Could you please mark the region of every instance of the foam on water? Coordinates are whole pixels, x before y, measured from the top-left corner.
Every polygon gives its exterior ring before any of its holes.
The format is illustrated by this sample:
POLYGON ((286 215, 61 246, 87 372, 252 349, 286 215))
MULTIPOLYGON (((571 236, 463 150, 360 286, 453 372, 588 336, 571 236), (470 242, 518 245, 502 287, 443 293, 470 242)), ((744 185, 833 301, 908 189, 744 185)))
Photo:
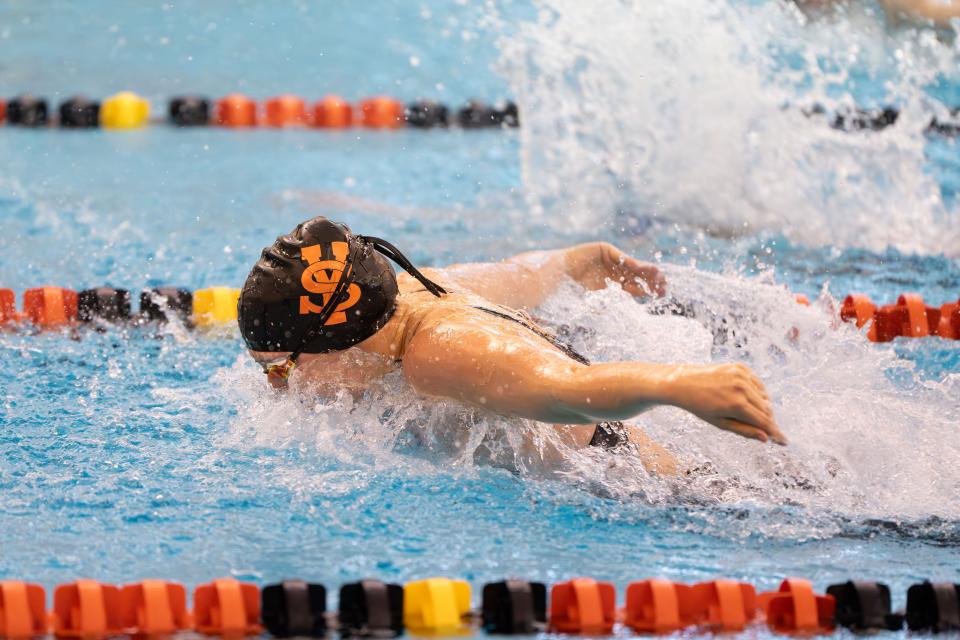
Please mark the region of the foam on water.
POLYGON ((773 228, 796 242, 884 249, 889 244, 907 252, 960 254, 957 206, 947 204, 925 165, 923 130, 934 115, 943 116, 948 109, 924 90, 941 78, 956 78, 960 53, 957 39, 925 29, 885 30, 879 9, 837 9, 837 14, 808 20, 791 2, 739 3, 691 0, 652 4, 647 2, 586 3, 573 0, 540 0, 538 16, 503 39, 501 64, 523 113, 522 155, 525 195, 533 209, 562 228, 584 229, 609 221, 614 212, 695 225, 726 236, 773 228), (897 104, 903 109, 899 121, 885 131, 852 134, 831 130, 824 117, 806 118, 801 111, 817 102, 831 109, 856 104, 897 104), (878 95, 864 95, 862 76, 885 89, 878 95))

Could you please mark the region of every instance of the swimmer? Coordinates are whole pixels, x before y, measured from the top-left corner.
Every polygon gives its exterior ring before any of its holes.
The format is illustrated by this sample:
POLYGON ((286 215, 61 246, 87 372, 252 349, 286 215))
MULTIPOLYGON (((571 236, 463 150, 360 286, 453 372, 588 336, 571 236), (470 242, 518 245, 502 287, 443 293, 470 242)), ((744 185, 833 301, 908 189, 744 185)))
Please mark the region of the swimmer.
POLYGON ((528 315, 569 278, 588 290, 604 289, 611 280, 635 296, 663 295, 666 282, 656 266, 633 259, 606 242, 584 244, 561 250, 528 252, 497 263, 464 264, 419 272, 397 248, 382 239, 354 234, 346 226, 319 216, 303 223, 265 249, 244 284, 238 306, 238 320, 243 340, 275 389, 294 385, 299 389, 329 396, 343 390, 359 395, 377 379, 399 367, 413 389, 424 396, 450 399, 499 414, 552 424, 565 444, 572 447, 629 448, 638 452, 647 468, 662 474, 675 474, 677 465, 671 454, 645 436, 641 429, 621 423, 657 405, 674 405, 721 429, 760 441, 787 444, 775 421, 767 392, 758 377, 743 364, 704 365, 656 364, 633 361, 591 363, 528 315), (389 260, 393 260, 408 273, 396 275, 389 260))

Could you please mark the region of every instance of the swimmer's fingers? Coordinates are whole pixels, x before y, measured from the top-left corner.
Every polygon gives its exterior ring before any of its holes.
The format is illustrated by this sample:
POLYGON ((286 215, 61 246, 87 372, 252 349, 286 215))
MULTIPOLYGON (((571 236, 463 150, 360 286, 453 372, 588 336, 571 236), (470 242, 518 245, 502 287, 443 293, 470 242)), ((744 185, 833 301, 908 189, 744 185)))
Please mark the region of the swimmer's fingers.
POLYGON ((772 411, 768 404, 762 401, 756 393, 751 390, 745 390, 742 397, 737 400, 731 408, 731 414, 725 417, 737 421, 760 430, 770 437, 777 444, 786 445, 786 439, 774 421, 772 411))
POLYGON ((773 419, 773 415, 771 410, 762 410, 751 403, 745 412, 749 419, 749 423, 767 434, 774 443, 782 445, 788 444, 786 438, 773 419))
POLYGON ((737 374, 744 383, 755 391, 764 399, 769 400, 769 396, 763 383, 749 366, 742 364, 736 364, 734 367, 737 374))
POLYGON ((747 404, 740 407, 743 411, 743 417, 747 417, 749 422, 760 428, 768 434, 775 443, 783 445, 788 444, 785 436, 780 430, 774 419, 772 406, 767 393, 762 383, 756 375, 744 366, 746 372, 745 377, 744 393, 747 404))
POLYGON ((614 274, 626 291, 637 296, 654 296, 659 297, 664 295, 666 291, 666 279, 662 272, 656 265, 642 262, 622 253, 618 266, 614 270, 614 274))
POLYGON ((611 244, 607 243, 600 243, 602 264, 607 277, 621 284, 624 289, 633 295, 640 296, 661 296, 665 294, 666 288, 666 280, 659 268, 653 264, 640 261, 630 256, 611 244))
POLYGON ((755 389, 747 389, 745 393, 747 400, 751 406, 765 417, 769 419, 773 419, 773 413, 772 406, 768 398, 755 389))
POLYGON ((731 432, 746 438, 753 439, 766 443, 768 439, 767 434, 762 430, 731 418, 722 418, 713 423, 721 429, 731 432))
POLYGON ((775 420, 772 409, 768 403, 758 406, 757 404, 751 403, 754 414, 750 417, 755 418, 750 422, 760 428, 769 435, 773 442, 780 445, 786 445, 788 441, 786 437, 780 429, 775 420))

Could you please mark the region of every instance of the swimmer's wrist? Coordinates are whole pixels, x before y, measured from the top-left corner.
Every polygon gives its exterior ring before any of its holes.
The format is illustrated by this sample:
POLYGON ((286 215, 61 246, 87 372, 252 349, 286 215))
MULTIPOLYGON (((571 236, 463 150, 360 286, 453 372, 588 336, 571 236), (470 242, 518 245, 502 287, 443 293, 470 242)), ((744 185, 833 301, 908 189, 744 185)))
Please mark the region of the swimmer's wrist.
POLYGON ((660 379, 657 383, 655 389, 656 394, 661 404, 683 408, 689 397, 689 389, 687 383, 688 374, 686 365, 664 365, 660 379))

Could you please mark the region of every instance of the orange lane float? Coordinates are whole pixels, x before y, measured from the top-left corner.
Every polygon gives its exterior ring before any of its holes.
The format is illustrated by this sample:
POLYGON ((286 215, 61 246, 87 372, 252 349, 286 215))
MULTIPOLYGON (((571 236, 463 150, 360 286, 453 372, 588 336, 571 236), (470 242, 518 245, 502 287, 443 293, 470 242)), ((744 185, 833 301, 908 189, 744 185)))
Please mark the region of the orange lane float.
POLYGON ((241 94, 231 94, 219 100, 216 104, 216 123, 221 126, 228 127, 252 127, 257 125, 257 107, 255 102, 250 98, 241 94))
POLYGON ((940 316, 936 333, 941 337, 947 339, 960 340, 960 300, 955 303, 948 303, 941 306, 940 311, 940 316))
POLYGON ((752 585, 731 580, 720 580, 690 585, 659 579, 631 582, 627 587, 624 614, 624 624, 637 632, 663 634, 694 626, 708 627, 715 631, 729 632, 742 631, 756 616, 756 592, 752 585))
POLYGON ((78 316, 78 295, 76 291, 57 287, 40 287, 26 290, 24 294, 23 315, 36 326, 42 328, 54 328, 68 325, 76 321, 78 316))
POLYGON ((868 339, 874 342, 889 342, 898 337, 909 337, 916 338, 932 336, 956 340, 960 334, 960 303, 948 303, 938 307, 927 306, 920 295, 909 293, 900 295, 895 304, 877 307, 868 297, 858 294, 848 295, 843 302, 840 314, 842 321, 855 321, 858 328, 868 325, 867 334, 868 339))
POLYGON ((628 583, 626 593, 626 605, 624 611, 624 624, 633 630, 644 633, 670 633, 695 624, 694 612, 690 609, 692 588, 688 585, 661 579, 650 579, 628 583))
POLYGON ((793 633, 814 634, 833 632, 836 603, 834 596, 815 594, 812 585, 808 580, 797 578, 787 578, 781 584, 778 591, 761 593, 757 599, 759 608, 763 611, 768 625, 778 633, 793 633))
POLYGON ((21 581, 8 580, 0 582, 0 638, 29 638, 47 634, 48 618, 46 608, 46 592, 40 585, 26 583, 21 581))
POLYGON ((119 587, 90 580, 79 580, 75 582, 56 586, 54 594, 54 605, 50 618, 52 630, 55 636, 66 638, 90 638, 117 635, 123 632, 123 617, 121 611, 121 600, 119 587))
POLYGON ((895 305, 897 309, 901 309, 902 322, 899 335, 910 337, 925 337, 930 335, 930 327, 931 323, 928 311, 936 315, 936 321, 939 322, 939 309, 928 309, 919 295, 915 294, 902 294, 895 305))
POLYGON ((260 614, 260 595, 258 587, 251 583, 243 583, 231 578, 222 578, 195 588, 193 597, 194 605, 194 623, 196 631, 212 635, 228 635, 232 636, 253 635, 261 633, 263 627, 259 624, 260 614))
POLYGON ((843 301, 840 313, 841 320, 848 322, 855 319, 857 328, 861 328, 872 319, 876 309, 876 305, 866 296, 859 294, 852 294, 847 296, 843 301))
POLYGON ((616 617, 616 593, 613 584, 609 582, 599 582, 591 578, 576 578, 569 581, 553 585, 551 592, 549 630, 564 633, 578 633, 590 635, 600 635, 612 633, 616 617))
POLYGON ((123 618, 123 626, 137 635, 170 635, 182 630, 192 629, 192 618, 186 607, 186 589, 177 583, 160 580, 144 580, 137 583, 124 586, 121 591, 121 610, 123 618))
POLYGON ((313 126, 320 128, 350 128, 353 124, 353 108, 349 103, 339 96, 331 95, 323 98, 314 105, 313 112, 313 126))
POLYGON ((371 128, 393 129, 402 127, 404 123, 404 107, 399 100, 383 96, 372 97, 361 102, 362 125, 371 128))
POLYGON ((291 95, 282 95, 268 99, 264 104, 264 115, 263 124, 277 128, 306 126, 308 120, 305 103, 301 98, 291 95))
POLYGON ((693 586, 690 595, 692 602, 688 608, 694 611, 698 625, 708 626, 716 631, 729 632, 741 631, 755 618, 757 609, 757 595, 754 587, 749 584, 732 580, 717 579, 711 582, 700 583, 693 586))

